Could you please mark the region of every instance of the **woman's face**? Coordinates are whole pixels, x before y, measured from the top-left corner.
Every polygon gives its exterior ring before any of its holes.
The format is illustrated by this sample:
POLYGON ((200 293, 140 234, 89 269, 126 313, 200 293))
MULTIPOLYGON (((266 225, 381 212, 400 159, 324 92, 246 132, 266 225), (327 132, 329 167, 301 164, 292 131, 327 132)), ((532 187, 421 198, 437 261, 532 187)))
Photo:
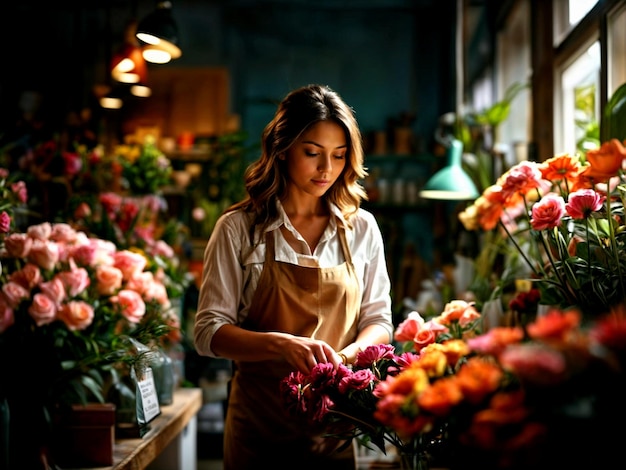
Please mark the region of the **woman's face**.
POLYGON ((287 151, 286 161, 287 163, 289 191, 298 191, 318 197, 322 197, 333 184, 341 174, 346 164, 346 156, 348 149, 346 134, 341 126, 331 121, 322 121, 313 125, 302 134, 287 151))

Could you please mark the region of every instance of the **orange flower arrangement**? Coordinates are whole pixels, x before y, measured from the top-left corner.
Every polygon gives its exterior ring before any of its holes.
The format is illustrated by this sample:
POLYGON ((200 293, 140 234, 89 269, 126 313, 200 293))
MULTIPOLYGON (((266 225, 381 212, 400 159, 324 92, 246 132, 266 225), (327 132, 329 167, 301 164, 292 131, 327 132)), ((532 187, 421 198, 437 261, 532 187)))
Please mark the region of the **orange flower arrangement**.
POLYGON ((554 309, 523 326, 495 327, 484 333, 480 331, 481 317, 472 303, 456 300, 447 304, 442 314, 427 321, 417 312, 411 312, 395 331, 394 344, 373 346, 360 353, 351 369, 340 365, 338 369, 329 364, 318 364, 309 376, 294 372, 283 380, 281 391, 286 408, 304 423, 334 425, 341 424, 345 432, 328 436, 355 439, 367 446, 373 444, 386 453, 392 445, 403 460, 404 468, 427 469, 434 466, 452 469, 513 470, 567 468, 608 468, 618 452, 621 434, 609 431, 614 423, 626 418, 626 305, 583 326, 581 311, 554 309))
POLYGON ((591 316, 607 312, 610 308, 626 299, 626 288, 622 273, 626 273, 626 226, 624 217, 626 148, 618 139, 612 139, 581 157, 568 154, 559 154, 541 163, 525 161, 510 168, 471 205, 458 216, 467 230, 500 231, 508 247, 514 249, 524 262, 519 269, 530 273, 530 277, 541 293, 540 304, 565 307, 576 306, 591 316))

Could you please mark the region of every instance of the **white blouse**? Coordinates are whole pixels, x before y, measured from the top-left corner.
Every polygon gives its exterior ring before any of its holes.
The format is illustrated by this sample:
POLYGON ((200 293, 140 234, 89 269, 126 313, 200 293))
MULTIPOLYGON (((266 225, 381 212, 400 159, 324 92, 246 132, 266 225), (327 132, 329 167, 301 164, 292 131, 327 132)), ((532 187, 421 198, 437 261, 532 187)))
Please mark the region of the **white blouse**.
MULTIPOLYGON (((205 248, 202 280, 194 329, 195 348, 199 354, 217 358, 210 346, 212 337, 219 328, 225 324, 240 325, 246 317, 263 268, 265 257, 265 234, 255 233, 255 242, 261 237, 261 243, 252 244, 250 238, 250 219, 242 210, 223 214, 218 220, 205 248)), ((345 261, 338 234, 338 222, 344 225, 354 267, 358 277, 362 294, 358 330, 375 323, 387 329, 391 342, 393 329, 390 292, 391 286, 386 264, 382 235, 374 216, 366 210, 360 209, 352 220, 353 229, 348 228, 338 207, 331 205, 331 211, 337 217, 333 217, 312 254, 306 242, 293 226, 279 201, 278 205, 279 218, 265 230, 275 232, 276 260, 299 265, 325 267, 337 266, 345 261), (283 224, 301 243, 300 252, 296 251, 284 238, 278 228, 283 224)))

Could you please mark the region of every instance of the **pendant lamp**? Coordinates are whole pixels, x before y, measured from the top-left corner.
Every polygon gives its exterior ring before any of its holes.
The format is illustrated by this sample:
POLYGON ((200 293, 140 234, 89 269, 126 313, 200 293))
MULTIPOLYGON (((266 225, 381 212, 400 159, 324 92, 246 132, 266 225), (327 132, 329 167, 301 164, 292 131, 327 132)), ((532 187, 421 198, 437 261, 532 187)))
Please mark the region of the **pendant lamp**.
POLYGON ((473 181, 462 167, 462 156, 463 146, 462 142, 456 139, 452 139, 447 150, 447 165, 436 173, 429 179, 420 193, 421 197, 426 199, 449 200, 468 200, 477 198, 479 194, 473 181))
POLYGON ((179 58, 182 54, 181 50, 178 45, 179 40, 178 35, 178 29, 171 12, 172 5, 170 1, 159 1, 154 11, 140 21, 137 27, 136 35, 143 45, 143 56, 146 61, 153 63, 161 64, 169 62, 170 60, 179 58))
POLYGON ((118 87, 111 89, 105 94, 99 98, 99 103, 101 107, 105 109, 116 110, 122 108, 124 102, 122 96, 123 96, 118 87))
POLYGON ((121 83, 136 84, 147 84, 147 65, 142 53, 142 50, 135 35, 137 25, 137 21, 130 21, 127 26, 124 35, 124 42, 121 48, 113 57, 111 65, 111 75, 113 79, 121 83))

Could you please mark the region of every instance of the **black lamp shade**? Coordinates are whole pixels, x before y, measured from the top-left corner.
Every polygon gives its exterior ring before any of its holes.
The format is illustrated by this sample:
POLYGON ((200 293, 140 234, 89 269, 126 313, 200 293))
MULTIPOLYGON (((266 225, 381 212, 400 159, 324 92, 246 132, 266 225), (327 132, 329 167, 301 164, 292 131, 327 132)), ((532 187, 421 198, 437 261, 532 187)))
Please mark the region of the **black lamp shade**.
MULTIPOLYGON (((171 14, 171 2, 167 1, 162 1, 157 3, 157 8, 138 23, 136 34, 137 38, 143 43, 148 45, 148 48, 162 50, 170 55, 173 60, 181 56, 181 51, 178 45, 179 39, 177 26, 171 14)), ((145 54, 146 60, 150 60, 145 54)))

